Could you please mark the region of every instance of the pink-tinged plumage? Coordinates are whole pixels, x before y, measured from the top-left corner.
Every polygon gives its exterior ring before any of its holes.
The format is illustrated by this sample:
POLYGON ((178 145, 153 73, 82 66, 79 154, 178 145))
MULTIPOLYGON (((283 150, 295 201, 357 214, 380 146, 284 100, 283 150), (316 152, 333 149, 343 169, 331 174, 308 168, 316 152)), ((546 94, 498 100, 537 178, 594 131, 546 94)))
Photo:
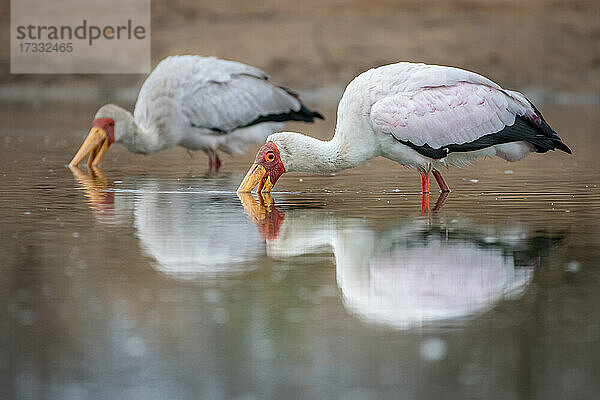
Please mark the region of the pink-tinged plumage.
POLYGON ((473 141, 487 134, 498 132, 508 125, 514 124, 516 115, 525 115, 527 107, 502 91, 477 84, 460 82, 455 85, 421 89, 415 92, 401 93, 387 97, 375 103, 371 109, 371 118, 374 128, 391 134, 404 141, 408 141, 419 147, 427 144, 433 148, 438 148, 452 144, 461 144, 473 141))
POLYGON ((441 167, 467 165, 476 158, 497 156, 508 161, 517 161, 532 152, 544 152, 557 149, 572 153, 544 119, 539 111, 519 92, 504 89, 489 79, 472 72, 456 68, 403 62, 372 69, 357 76, 347 87, 338 105, 338 118, 334 137, 329 141, 322 141, 294 132, 274 133, 266 139, 277 146, 286 172, 329 173, 357 166, 375 157, 382 156, 419 171, 422 176, 422 190, 429 193, 429 180, 431 171, 444 192, 449 190, 439 171, 441 167))

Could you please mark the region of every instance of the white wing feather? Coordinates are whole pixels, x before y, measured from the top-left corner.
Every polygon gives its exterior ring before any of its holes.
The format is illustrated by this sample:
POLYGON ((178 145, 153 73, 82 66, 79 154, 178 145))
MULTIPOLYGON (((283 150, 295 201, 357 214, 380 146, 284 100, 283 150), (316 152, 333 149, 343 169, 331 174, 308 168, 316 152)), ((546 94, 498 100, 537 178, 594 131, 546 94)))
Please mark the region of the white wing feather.
POLYGON ((485 135, 498 132, 506 126, 514 124, 516 115, 533 114, 533 110, 524 96, 520 93, 505 90, 490 80, 475 73, 450 67, 434 66, 419 64, 402 63, 380 68, 374 71, 371 81, 391 82, 385 87, 374 85, 376 90, 372 91, 372 106, 370 112, 371 123, 376 131, 391 134, 399 140, 406 141, 418 146, 428 145, 435 149, 452 144, 461 144, 471 142, 485 135))
POLYGON ((182 95, 182 112, 190 121, 193 125, 208 128, 215 128, 225 132, 229 132, 237 128, 246 126, 260 117, 272 114, 283 114, 293 111, 300 111, 301 103, 293 96, 266 80, 243 74, 234 74, 228 81, 219 83, 211 82, 201 86, 191 87, 182 95))
POLYGON ((142 122, 151 118, 152 104, 162 97, 172 99, 182 115, 189 120, 191 125, 229 132, 239 127, 247 125, 262 116, 300 110, 301 104, 297 98, 283 89, 268 82, 268 75, 259 69, 241 63, 209 57, 193 56, 189 55, 169 57, 160 62, 141 88, 135 110, 136 120, 142 122))

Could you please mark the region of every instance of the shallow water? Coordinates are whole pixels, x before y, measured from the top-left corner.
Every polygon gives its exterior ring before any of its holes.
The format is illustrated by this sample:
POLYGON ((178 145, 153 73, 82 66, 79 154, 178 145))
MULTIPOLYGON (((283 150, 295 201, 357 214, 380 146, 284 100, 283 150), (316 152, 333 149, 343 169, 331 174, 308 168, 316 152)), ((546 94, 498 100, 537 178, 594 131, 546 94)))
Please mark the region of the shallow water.
MULTIPOLYGON (((252 151, 238 159, 224 158, 225 166, 218 174, 205 173, 206 157, 175 149, 149 157, 131 155, 121 148, 111 148, 101 170, 70 170, 65 167, 86 133, 92 112, 89 108, 60 107, 23 110, 7 105, 0 113, 5 124, 0 130, 0 247, 3 260, 0 266, 0 389, 3 399, 144 398, 279 399, 283 398, 404 399, 423 398, 590 399, 600 391, 597 368, 600 357, 600 227, 600 141, 595 139, 600 122, 598 107, 543 107, 544 114, 573 150, 574 157, 559 152, 533 156, 515 164, 486 159, 469 168, 444 173, 453 191, 446 200, 433 193, 424 214, 418 174, 381 159, 361 167, 332 176, 283 175, 272 197, 238 196, 234 192, 254 156, 252 151)), ((326 138, 335 120, 313 125, 294 124, 289 127, 326 138)))

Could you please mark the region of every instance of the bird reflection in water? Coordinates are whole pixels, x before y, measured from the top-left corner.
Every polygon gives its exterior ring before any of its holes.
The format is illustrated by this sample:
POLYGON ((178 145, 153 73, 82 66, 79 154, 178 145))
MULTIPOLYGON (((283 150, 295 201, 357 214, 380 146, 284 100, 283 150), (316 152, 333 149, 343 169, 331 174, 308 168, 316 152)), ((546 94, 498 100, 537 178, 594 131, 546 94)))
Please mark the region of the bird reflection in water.
POLYGON ((263 237, 268 240, 273 240, 277 238, 281 225, 284 219, 284 212, 274 205, 274 200, 270 193, 258 193, 258 201, 257 203, 251 193, 246 192, 237 194, 243 204, 245 213, 255 222, 262 236, 263 237))
POLYGON ((89 206, 97 219, 106 222, 111 222, 114 216, 114 192, 112 191, 113 185, 112 181, 106 178, 102 171, 99 167, 89 167, 89 175, 74 165, 69 167, 88 200, 89 206))
MULTIPOLYGON (((517 221, 476 223, 464 218, 446 218, 434 212, 427 217, 405 216, 387 222, 384 226, 376 225, 374 220, 341 216, 338 212, 295 205, 284 210, 277 206, 270 194, 259 194, 257 200, 249 193, 240 193, 239 198, 250 221, 239 209, 239 203, 229 191, 213 193, 204 189, 183 191, 179 182, 173 191, 172 182, 146 178, 121 184, 130 190, 115 190, 99 170, 92 170, 88 176, 74 169, 74 176, 84 190, 96 217, 103 223, 106 214, 133 216, 133 224, 142 249, 157 261, 152 264, 155 269, 177 279, 201 279, 213 275, 236 275, 259 268, 264 264, 265 252, 271 259, 293 261, 293 257, 333 252, 336 264, 336 279, 346 309, 362 320, 401 329, 416 327, 454 324, 482 315, 504 300, 518 298, 530 284, 541 257, 561 241, 563 234, 536 231, 517 221)), ((437 203, 443 203, 445 196, 441 196, 437 203)), ((230 185, 236 187, 233 178, 230 185)))
POLYGON ((134 226, 142 249, 155 260, 153 268, 174 278, 188 280, 201 279, 211 276, 236 275, 256 269, 260 266, 259 259, 264 256, 264 240, 252 225, 248 224, 244 215, 239 209, 239 201, 233 195, 234 191, 220 190, 229 185, 233 188, 237 185, 239 177, 221 174, 217 177, 206 176, 192 181, 189 187, 186 181, 163 180, 145 176, 141 179, 124 180, 116 187, 104 176, 99 168, 90 169, 89 175, 73 166, 74 176, 85 193, 97 221, 105 224, 134 226), (203 188, 194 188, 201 182, 203 188), (208 186, 219 190, 207 190, 208 186))
POLYGON ((291 209, 285 213, 274 204, 271 197, 255 199, 249 194, 240 197, 246 212, 258 226, 266 241, 267 254, 276 260, 331 251, 335 255, 337 283, 347 310, 365 322, 381 324, 398 329, 455 325, 483 314, 504 300, 519 298, 531 282, 541 257, 562 240, 563 235, 529 230, 527 225, 514 221, 496 225, 480 225, 463 218, 448 220, 438 216, 433 218, 405 217, 392 221, 382 228, 373 227, 363 219, 342 217, 316 209, 291 209))

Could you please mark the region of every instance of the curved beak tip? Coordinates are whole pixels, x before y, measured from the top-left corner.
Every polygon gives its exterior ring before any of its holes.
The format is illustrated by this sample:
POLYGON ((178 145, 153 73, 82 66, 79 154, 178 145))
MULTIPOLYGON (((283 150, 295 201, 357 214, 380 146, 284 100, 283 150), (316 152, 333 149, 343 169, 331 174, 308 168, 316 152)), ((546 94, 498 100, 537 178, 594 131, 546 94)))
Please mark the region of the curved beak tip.
POLYGON ((254 163, 248 171, 237 190, 238 193, 251 192, 256 186, 260 184, 258 188, 258 192, 269 192, 273 185, 270 182, 269 177, 269 173, 262 165, 254 163))
POLYGON ((104 156, 109 147, 108 136, 105 130, 94 126, 90 131, 83 143, 69 164, 69 167, 77 166, 85 157, 89 155, 88 163, 88 167, 97 166, 104 156))

